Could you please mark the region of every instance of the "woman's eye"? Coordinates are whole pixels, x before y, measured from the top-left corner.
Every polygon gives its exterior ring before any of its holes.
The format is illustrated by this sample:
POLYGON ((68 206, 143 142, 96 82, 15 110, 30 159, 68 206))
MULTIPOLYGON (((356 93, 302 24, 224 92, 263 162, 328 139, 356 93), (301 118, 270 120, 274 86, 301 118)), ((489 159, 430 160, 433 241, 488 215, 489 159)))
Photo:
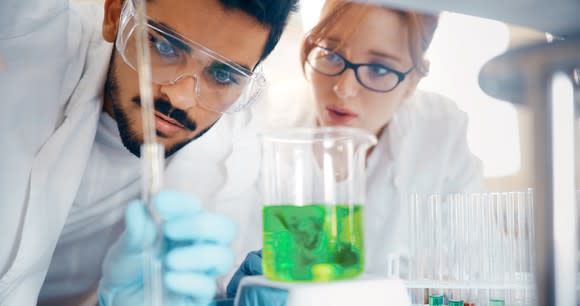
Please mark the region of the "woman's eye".
POLYGON ((330 53, 325 56, 326 60, 330 62, 338 62, 342 61, 342 59, 338 54, 334 53, 330 53))
POLYGON ((374 66, 370 66, 370 69, 371 73, 377 76, 383 76, 389 73, 390 71, 390 70, 382 66, 378 65, 372 65, 374 66))

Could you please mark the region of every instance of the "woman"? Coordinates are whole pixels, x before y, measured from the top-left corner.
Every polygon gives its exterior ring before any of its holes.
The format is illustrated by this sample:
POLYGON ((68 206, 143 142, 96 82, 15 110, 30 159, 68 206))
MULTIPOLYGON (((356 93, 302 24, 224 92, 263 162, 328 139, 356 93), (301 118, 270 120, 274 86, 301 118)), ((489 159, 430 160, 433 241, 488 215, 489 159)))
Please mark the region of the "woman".
MULTIPOLYGON (((411 12, 405 12, 369 5, 332 0, 325 3, 320 21, 308 34, 303 42, 301 58, 305 75, 312 90, 313 103, 296 104, 302 100, 294 94, 292 103, 278 103, 270 111, 276 114, 269 120, 277 126, 349 126, 363 129, 377 136, 379 141, 367 157, 367 200, 365 204, 365 269, 367 273, 386 274, 389 254, 405 254, 407 250, 407 216, 405 206, 411 193, 427 194, 474 191, 480 189, 482 181, 482 164, 469 150, 466 137, 467 117, 454 103, 438 95, 417 90, 418 82, 428 74, 429 64, 424 57, 437 25, 438 17, 411 12)), ((253 273, 247 267, 260 265, 250 263, 260 258, 253 252, 239 270, 249 274, 253 273)), ((235 287, 235 277, 230 287, 235 287)))

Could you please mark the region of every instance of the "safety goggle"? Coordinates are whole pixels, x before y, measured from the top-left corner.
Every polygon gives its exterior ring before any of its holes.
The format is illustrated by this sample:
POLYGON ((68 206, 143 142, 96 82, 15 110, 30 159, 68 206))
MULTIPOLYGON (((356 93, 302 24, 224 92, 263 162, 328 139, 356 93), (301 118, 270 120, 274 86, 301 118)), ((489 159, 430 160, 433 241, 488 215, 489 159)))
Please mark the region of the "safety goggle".
MULTIPOLYGON (((197 98, 197 102, 207 109, 222 113, 229 113, 241 110, 256 100, 265 84, 265 79, 259 66, 252 71, 207 48, 202 45, 183 36, 148 18, 147 31, 147 41, 150 47, 152 82, 161 85, 170 85, 189 77, 194 79, 194 93, 197 98)), ((136 71, 137 63, 137 47, 135 13, 135 7, 132 0, 127 0, 124 5, 121 15, 119 28, 116 42, 116 46, 126 64, 136 71)))

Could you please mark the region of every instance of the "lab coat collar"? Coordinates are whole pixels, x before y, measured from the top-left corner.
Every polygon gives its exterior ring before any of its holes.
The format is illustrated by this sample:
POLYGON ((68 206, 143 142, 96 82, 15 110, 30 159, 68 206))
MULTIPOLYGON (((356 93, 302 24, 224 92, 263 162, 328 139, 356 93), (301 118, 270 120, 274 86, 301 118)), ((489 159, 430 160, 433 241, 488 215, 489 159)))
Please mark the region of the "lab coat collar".
POLYGON ((386 127, 379 140, 379 144, 382 143, 386 144, 385 152, 387 152, 389 160, 397 160, 406 143, 407 137, 413 125, 412 114, 414 108, 415 108, 417 94, 415 93, 403 102, 398 110, 394 114, 391 120, 386 127))

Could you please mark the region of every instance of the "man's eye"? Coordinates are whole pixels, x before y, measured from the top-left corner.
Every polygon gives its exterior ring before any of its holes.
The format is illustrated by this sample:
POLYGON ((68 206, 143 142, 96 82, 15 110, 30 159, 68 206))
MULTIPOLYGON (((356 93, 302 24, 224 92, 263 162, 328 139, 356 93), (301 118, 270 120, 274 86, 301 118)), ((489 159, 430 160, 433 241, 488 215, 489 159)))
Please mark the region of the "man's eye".
POLYGON ((238 82, 236 78, 234 73, 231 71, 223 68, 215 67, 210 67, 208 72, 209 72, 212 78, 217 84, 222 85, 229 85, 235 83, 237 84, 238 82))
POLYGON ((150 41, 152 44, 154 48, 155 52, 156 52, 160 55, 165 58, 174 58, 178 56, 178 52, 175 48, 171 43, 164 39, 152 36, 150 36, 150 41))

